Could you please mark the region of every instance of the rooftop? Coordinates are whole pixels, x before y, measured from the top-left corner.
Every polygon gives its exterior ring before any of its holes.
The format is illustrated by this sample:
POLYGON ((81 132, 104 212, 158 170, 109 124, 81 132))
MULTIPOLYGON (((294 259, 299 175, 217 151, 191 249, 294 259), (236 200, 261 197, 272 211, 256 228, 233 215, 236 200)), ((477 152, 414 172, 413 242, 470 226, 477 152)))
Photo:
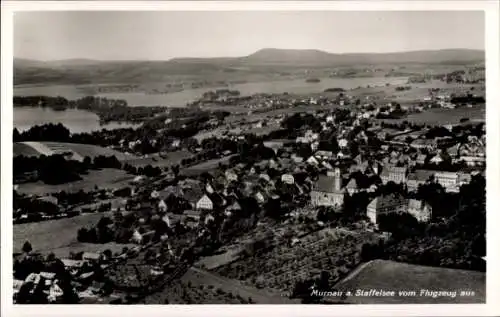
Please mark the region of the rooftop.
POLYGON ((330 193, 340 192, 343 190, 335 190, 334 184, 335 177, 328 176, 324 175, 320 175, 317 181, 314 186, 314 190, 316 191, 330 193))
POLYGON ((391 195, 381 196, 377 197, 370 202, 369 207, 374 208, 385 208, 393 206, 402 204, 406 202, 404 198, 404 197, 401 196, 396 194, 389 194, 391 195))
POLYGON ((409 174, 408 176, 408 180, 427 181, 433 174, 434 176, 435 171, 427 170, 415 170, 415 171, 409 174))
POLYGON ((405 167, 398 167, 388 166, 383 169, 381 176, 386 176, 390 174, 391 173, 398 173, 405 174, 407 170, 407 168, 405 167))

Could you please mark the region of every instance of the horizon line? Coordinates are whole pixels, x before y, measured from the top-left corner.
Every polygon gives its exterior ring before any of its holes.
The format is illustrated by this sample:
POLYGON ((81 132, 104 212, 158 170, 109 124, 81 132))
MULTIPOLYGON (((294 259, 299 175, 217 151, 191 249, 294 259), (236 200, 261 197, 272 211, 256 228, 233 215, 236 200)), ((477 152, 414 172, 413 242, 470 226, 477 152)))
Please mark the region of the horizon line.
POLYGON ((449 51, 453 50, 476 51, 486 52, 486 49, 462 48, 421 49, 398 51, 376 52, 348 52, 336 53, 325 50, 312 48, 292 49, 294 48, 275 48, 269 47, 256 50, 246 55, 230 56, 183 56, 173 57, 166 59, 101 59, 81 57, 77 57, 49 60, 42 60, 30 58, 13 56, 13 59, 21 59, 30 61, 46 63, 55 62, 61 62, 75 60, 79 60, 101 62, 166 62, 178 59, 213 59, 236 58, 248 57, 264 50, 300 51, 315 51, 335 55, 352 55, 356 54, 363 55, 370 55, 393 54, 403 53, 422 52, 426 52, 449 51))

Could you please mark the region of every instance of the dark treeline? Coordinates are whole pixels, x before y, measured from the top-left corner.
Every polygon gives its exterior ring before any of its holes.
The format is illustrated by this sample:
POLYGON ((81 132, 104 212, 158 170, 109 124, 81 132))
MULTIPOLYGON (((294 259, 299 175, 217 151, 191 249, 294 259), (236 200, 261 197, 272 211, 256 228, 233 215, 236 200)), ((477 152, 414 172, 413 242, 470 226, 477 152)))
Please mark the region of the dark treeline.
POLYGON ((89 111, 98 115, 101 122, 109 122, 113 121, 126 122, 141 122, 153 117, 159 113, 165 112, 165 108, 159 106, 155 107, 143 106, 139 106, 129 107, 126 100, 116 99, 110 99, 92 96, 88 96, 75 100, 69 100, 63 97, 33 96, 14 96, 13 101, 14 107, 47 107, 59 111, 63 111, 67 109, 76 109, 89 111))
POLYGON ((43 155, 38 157, 27 157, 22 155, 14 157, 13 162, 13 169, 14 179, 18 182, 23 180, 26 173, 31 175, 30 181, 35 181, 39 180, 47 184, 62 184, 82 179, 80 175, 87 173, 89 169, 114 168, 121 169, 121 164, 115 156, 108 157, 102 156, 97 156, 92 160, 88 157, 84 158, 83 162, 72 160, 68 160, 62 155, 55 155, 47 156, 43 155))
POLYGON ((466 95, 468 96, 459 96, 451 98, 451 103, 456 104, 468 104, 466 103, 475 104, 483 104, 486 102, 485 101, 484 97, 478 96, 474 96, 471 94, 466 95))
POLYGON ((340 88, 334 87, 336 88, 328 88, 323 91, 325 92, 345 92, 345 89, 341 88, 340 88))

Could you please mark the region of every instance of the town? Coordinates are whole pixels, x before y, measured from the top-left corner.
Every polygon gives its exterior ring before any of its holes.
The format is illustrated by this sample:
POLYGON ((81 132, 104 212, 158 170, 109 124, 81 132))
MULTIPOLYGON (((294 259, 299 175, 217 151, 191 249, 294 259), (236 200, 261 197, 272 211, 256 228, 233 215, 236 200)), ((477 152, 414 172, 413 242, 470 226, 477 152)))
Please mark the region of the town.
MULTIPOLYGON (((49 227, 53 223, 67 221, 68 226, 50 235, 69 235, 72 248, 44 246, 42 241, 28 239, 26 233, 15 234, 14 275, 14 302, 25 304, 67 303, 164 304, 214 303, 269 304, 308 303, 362 303, 360 298, 318 296, 322 293, 377 288, 381 282, 388 291, 404 290, 423 273, 431 284, 439 279, 440 286, 418 284, 418 288, 453 290, 465 278, 478 296, 453 299, 484 302, 485 243, 485 206, 486 130, 484 120, 484 80, 466 78, 463 73, 459 83, 450 83, 448 75, 441 80, 456 87, 451 93, 445 89, 429 89, 412 102, 399 102, 390 97, 369 94, 371 88, 345 89, 333 88, 319 94, 257 94, 244 96, 238 91, 223 89, 208 92, 185 108, 153 115, 138 128, 74 134, 61 125, 36 126, 26 132, 14 131, 14 223, 32 233, 36 225, 49 227), (455 116, 449 123, 416 118, 455 116), (483 110, 483 119, 467 115, 483 110), (37 191, 34 183, 54 191, 37 191)), ((384 85, 381 89, 390 89, 396 94, 411 91, 414 83, 410 81, 404 86, 384 85)))

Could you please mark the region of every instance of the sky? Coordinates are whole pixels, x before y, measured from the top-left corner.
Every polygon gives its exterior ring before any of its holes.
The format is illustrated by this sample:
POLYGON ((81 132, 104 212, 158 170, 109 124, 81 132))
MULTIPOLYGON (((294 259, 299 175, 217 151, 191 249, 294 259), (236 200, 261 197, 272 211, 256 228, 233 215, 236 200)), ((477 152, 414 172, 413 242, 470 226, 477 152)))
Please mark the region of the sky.
POLYGON ((166 60, 177 57, 218 57, 245 56, 263 48, 304 49, 317 49, 335 53, 391 52, 453 48, 484 49, 484 13, 480 11, 384 11, 372 12, 310 11, 267 12, 247 11, 222 12, 210 11, 186 12, 108 11, 41 11, 35 12, 16 12, 14 18, 14 57, 41 60, 56 60, 80 58, 104 60, 166 60))

